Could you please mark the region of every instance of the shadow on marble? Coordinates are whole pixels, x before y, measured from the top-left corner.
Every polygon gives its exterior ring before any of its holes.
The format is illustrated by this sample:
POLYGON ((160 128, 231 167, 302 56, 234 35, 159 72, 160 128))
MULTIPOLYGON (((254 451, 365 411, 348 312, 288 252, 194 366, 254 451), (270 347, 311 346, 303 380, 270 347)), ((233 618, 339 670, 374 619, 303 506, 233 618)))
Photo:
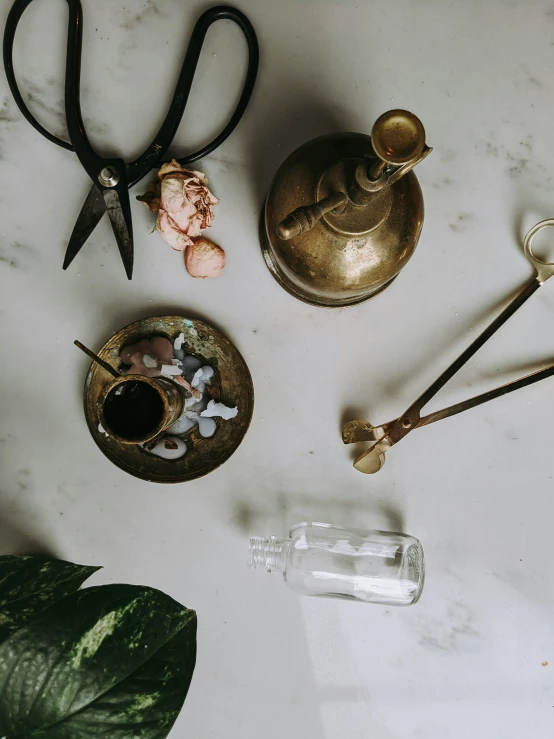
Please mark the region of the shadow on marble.
MULTIPOLYGON (((513 213, 512 230, 515 248, 523 255, 523 242, 526 234, 529 229, 534 223, 554 217, 554 209, 552 206, 552 200, 551 193, 547 192, 539 192, 534 188, 520 188, 514 191, 513 200, 513 213)), ((554 242, 554 231, 547 230, 548 237, 554 242)))
MULTIPOLYGON (((149 303, 141 309, 130 307, 123 302, 118 307, 112 303, 103 305, 95 323, 99 327, 112 327, 116 331, 136 321, 154 316, 184 316, 195 320, 199 320, 213 327, 235 344, 234 338, 228 328, 222 328, 211 316, 207 316, 195 309, 191 309, 187 307, 163 304, 149 303)), ((75 370, 74 375, 75 379, 74 390, 77 399, 82 402, 83 387, 90 363, 89 359, 75 348, 74 356, 75 370)), ((95 352, 110 338, 110 330, 104 329, 95 332, 91 331, 86 337, 76 337, 95 352)))
MULTIPOLYGON (((472 386, 468 390, 467 397, 472 397, 486 391, 500 386, 543 369, 552 363, 551 356, 530 361, 509 363, 499 369, 494 363, 489 369, 485 368, 480 370, 478 380, 473 380, 472 386)), ((345 407, 341 415, 339 434, 346 422, 357 419, 379 422, 383 419, 372 419, 367 407, 349 405, 345 407)), ((369 442, 360 442, 347 445, 349 458, 353 461, 368 448, 369 442)), ((442 407, 450 404, 450 400, 443 403, 439 400, 438 405, 442 407)), ((514 438, 509 430, 508 439, 514 438)), ((389 397, 394 398, 393 393, 389 397)), ((422 414, 425 415, 425 409, 422 414)), ((426 365, 422 364, 422 368, 426 365)))
MULTIPOLYGON (((0 503, 0 527, 1 555, 41 555, 55 558, 57 555, 55 548, 46 535, 28 531, 23 523, 16 520, 10 516, 1 508, 5 507, 0 503)), ((0 493, 0 499, 4 496, 0 493)))
MULTIPOLYGON (((296 690, 295 682, 301 681, 305 706, 311 709, 310 739, 328 736, 321 726, 321 716, 328 716, 330 711, 367 711, 370 700, 364 685, 355 683, 359 678, 352 655, 353 646, 344 629, 340 610, 336 602, 322 599, 302 598, 285 592, 279 576, 266 580, 265 573, 252 574, 246 582, 243 598, 256 598, 256 621, 266 624, 266 637, 254 643, 258 637, 255 627, 251 627, 253 647, 249 658, 254 671, 264 649, 268 654, 275 633, 283 633, 285 626, 289 628, 287 641, 271 653, 274 667, 269 676, 272 682, 266 686, 271 691, 272 701, 265 709, 264 721, 275 712, 275 706, 281 705, 290 687, 296 690), (275 663, 290 663, 290 654, 294 654, 294 670, 287 670, 288 684, 274 677, 278 674, 275 663), (332 660, 327 648, 330 642, 333 646, 332 660)), ((403 529, 402 514, 392 506, 363 501, 333 499, 328 494, 311 496, 294 490, 258 497, 259 488, 257 483, 252 492, 257 498, 250 497, 244 486, 226 491, 229 521, 244 539, 245 555, 249 535, 286 536, 291 526, 304 520, 315 520, 358 528, 403 529)), ((296 735, 301 735, 300 727, 295 723, 296 735)))
MULTIPOLYGON (((524 281, 510 292, 479 308, 472 313, 467 313, 463 324, 445 323, 441 329, 428 327, 429 337, 423 337, 420 344, 421 350, 420 359, 411 361, 406 366, 398 363, 391 368, 387 375, 387 379, 380 386, 379 392, 381 400, 389 399, 393 402, 398 396, 398 389, 426 371, 430 367, 435 367, 437 376, 458 356, 451 351, 452 347, 459 346, 459 355, 486 327, 521 291, 524 281)), ((367 410, 358 417, 367 418, 367 410)), ((457 374, 451 381, 453 388, 457 374)))
MULTIPOLYGON (((340 424, 338 430, 340 437, 342 434, 342 428, 347 422, 358 419, 372 420, 367 418, 367 408, 359 405, 347 405, 341 413, 340 424)), ((352 462, 364 451, 368 448, 368 442, 359 442, 357 443, 347 445, 348 455, 352 462)))
MULTIPOLYGON (((123 302, 119 308, 113 308, 113 303, 105 307, 105 315, 99 317, 98 324, 103 326, 114 325, 118 326, 117 330, 137 321, 154 316, 184 316, 195 320, 199 320, 211 326, 233 341, 226 327, 225 329, 215 321, 212 316, 208 316, 194 308, 190 308, 182 304, 176 305, 169 305, 165 303, 152 302, 141 308, 134 308, 130 307, 123 302)), ((108 333, 101 341, 106 341, 109 337, 108 333)))
POLYGON ((319 521, 353 528, 370 529, 378 529, 404 533, 405 520, 403 512, 392 503, 369 498, 365 501, 303 495, 295 491, 285 492, 276 492, 270 503, 266 500, 259 504, 253 502, 244 496, 234 498, 232 503, 231 522, 243 535, 285 535, 292 525, 306 520, 319 521))
POLYGON ((480 379, 491 381, 495 383, 494 387, 510 382, 516 379, 541 370, 552 363, 552 356, 546 356, 543 358, 537 358, 537 360, 508 364, 504 367, 500 368, 493 367, 480 371, 480 379))
POLYGON ((265 109, 264 115, 260 117, 260 123, 256 128, 257 136, 250 139, 248 151, 251 159, 250 164, 253 174, 254 196, 261 207, 275 173, 285 159, 297 148, 308 141, 322 135, 352 130, 356 130, 356 125, 344 111, 338 108, 333 101, 307 94, 305 89, 291 80, 287 80, 265 109))

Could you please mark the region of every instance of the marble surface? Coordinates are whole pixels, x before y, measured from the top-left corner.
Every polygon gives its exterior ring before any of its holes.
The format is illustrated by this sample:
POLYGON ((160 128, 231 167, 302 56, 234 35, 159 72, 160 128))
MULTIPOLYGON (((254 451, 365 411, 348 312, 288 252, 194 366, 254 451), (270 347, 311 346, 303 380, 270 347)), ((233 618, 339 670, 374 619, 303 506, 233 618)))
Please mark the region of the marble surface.
MULTIPOLYGON (((106 218, 69 270, 61 272, 63 251, 90 182, 74 156, 42 139, 22 118, 0 78, 1 233, 0 248, 2 379, 0 385, 1 553, 39 551, 104 568, 94 581, 145 583, 162 589, 199 613, 199 658, 191 690, 171 736, 339 739, 346 736, 380 739, 465 739, 469 734, 488 739, 550 738, 554 731, 554 537, 552 379, 413 434, 390 453, 385 469, 373 478, 356 473, 340 440, 340 422, 361 414, 377 422, 394 418, 441 372, 532 274, 520 248, 525 231, 536 221, 554 215, 554 152, 551 133, 554 92, 554 7, 551 1, 436 2, 327 0, 240 0, 260 36, 260 78, 246 117, 229 141, 201 164, 221 201, 210 235, 227 249, 228 267, 217 282, 194 281, 185 273, 180 257, 151 232, 152 217, 134 203, 135 279, 128 283, 106 218), (319 134, 348 130, 368 132, 376 116, 392 107, 410 108, 423 119, 433 153, 417 170, 426 201, 426 221, 417 253, 393 286, 372 302, 342 310, 322 310, 297 302, 279 287, 266 268, 258 246, 257 221, 261 200, 278 165, 293 148, 319 134), (92 443, 84 421, 81 393, 88 362, 71 344, 76 337, 93 348, 134 319, 165 312, 201 317, 223 330, 245 356, 255 381, 256 405, 252 427, 238 452, 222 468, 195 483, 166 487, 137 481, 111 465, 92 443), (413 608, 399 609, 299 598, 274 575, 246 569, 248 535, 282 534, 303 518, 405 531, 423 540, 428 575, 421 602, 413 608)), ((83 110, 91 140, 99 151, 131 158, 141 152, 164 116, 193 22, 207 4, 174 0, 84 0, 83 110)), ((485 390, 553 361, 554 284, 543 288, 442 392, 434 409, 485 390)), ((64 136, 62 92, 67 10, 61 0, 40 0, 25 13, 16 41, 16 64, 22 88, 43 123, 64 136)), ((217 130, 234 101, 245 66, 245 47, 237 28, 222 22, 210 32, 192 98, 172 151, 187 152, 217 130)))

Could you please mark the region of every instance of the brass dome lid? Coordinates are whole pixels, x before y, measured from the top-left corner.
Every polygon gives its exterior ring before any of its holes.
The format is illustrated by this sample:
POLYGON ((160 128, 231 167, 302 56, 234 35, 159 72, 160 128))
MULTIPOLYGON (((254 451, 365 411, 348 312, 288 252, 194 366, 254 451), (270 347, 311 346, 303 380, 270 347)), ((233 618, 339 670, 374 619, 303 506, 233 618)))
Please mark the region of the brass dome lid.
POLYGON ((369 135, 346 133, 323 136, 306 143, 291 154, 277 172, 266 199, 261 220, 261 245, 267 265, 278 282, 292 295, 314 305, 333 307, 352 305, 373 297, 390 284, 411 257, 417 244, 423 223, 423 198, 417 179, 410 169, 431 151, 425 144, 425 132, 419 120, 405 111, 390 111, 379 119, 372 132, 375 148, 369 135), (376 148, 383 158, 376 157, 376 148))

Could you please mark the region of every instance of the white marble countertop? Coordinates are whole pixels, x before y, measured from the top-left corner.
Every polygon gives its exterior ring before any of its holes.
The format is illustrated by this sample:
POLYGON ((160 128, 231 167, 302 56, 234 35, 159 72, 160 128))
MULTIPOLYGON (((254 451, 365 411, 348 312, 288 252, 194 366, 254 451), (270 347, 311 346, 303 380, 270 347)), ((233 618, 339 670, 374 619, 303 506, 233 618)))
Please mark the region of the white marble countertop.
MULTIPOLYGON (((341 739, 346 736, 374 739, 522 739, 550 739, 554 731, 554 536, 552 379, 410 435, 375 477, 359 475, 340 439, 341 420, 361 414, 382 422, 401 412, 469 342, 532 274, 521 248, 523 234, 535 221, 554 215, 554 150, 551 137, 554 94, 554 9, 551 0, 467 2, 240 0, 260 38, 260 77, 246 116, 228 142, 201 163, 221 201, 210 235, 227 249, 228 267, 217 282, 195 281, 185 273, 180 257, 151 232, 151 214, 133 202, 136 259, 134 281, 127 280, 106 218, 67 273, 61 270, 62 254, 90 182, 75 157, 43 140, 20 115, 0 78, 1 233, 0 250, 2 371, 0 429, 2 552, 44 551, 82 563, 104 565, 95 582, 133 582, 159 587, 199 613, 199 653, 191 691, 171 736, 341 739), (426 220, 417 253, 393 286, 369 304, 331 311, 304 305, 281 290, 264 265, 256 236, 260 205, 276 167, 297 146, 316 135, 345 130, 368 132, 377 115, 394 106, 412 109, 424 122, 433 154, 416 170, 425 196, 426 220), (114 331, 140 317, 165 313, 202 317, 225 331, 246 358, 255 381, 256 405, 252 427, 238 451, 222 468, 194 483, 166 487, 135 480, 110 464, 91 441, 82 413, 82 387, 89 361, 71 345, 75 337, 96 348, 114 331), (246 569, 248 535, 281 534, 303 519, 405 531, 423 540, 428 575, 421 602, 413 608, 398 609, 297 597, 274 575, 246 569)), ((83 110, 92 141, 99 151, 131 158, 142 151, 165 113, 193 21, 207 4, 177 0, 84 0, 83 110)), ((436 398, 435 408, 498 385, 553 361, 554 285, 546 285, 436 398)), ((62 80, 65 57, 66 7, 60 0, 40 0, 25 13, 16 41, 18 77, 41 121, 63 136, 62 80)), ((193 96, 172 151, 182 154, 214 133, 232 105, 245 64, 245 47, 237 28, 223 22, 211 30, 193 96)))

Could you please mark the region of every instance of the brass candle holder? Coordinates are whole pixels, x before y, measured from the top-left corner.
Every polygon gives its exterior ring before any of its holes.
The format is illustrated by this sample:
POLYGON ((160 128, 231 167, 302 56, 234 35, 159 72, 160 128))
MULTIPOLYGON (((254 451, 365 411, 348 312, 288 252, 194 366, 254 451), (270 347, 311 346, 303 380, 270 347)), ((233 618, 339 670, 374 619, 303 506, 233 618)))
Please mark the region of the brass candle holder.
POLYGON ((417 116, 403 110, 393 110, 381 115, 373 127, 371 136, 357 133, 344 133, 325 136, 309 141, 290 155, 276 174, 265 202, 260 227, 261 246, 267 266, 284 289, 301 300, 318 306, 337 307, 355 304, 375 296, 391 283, 413 254, 421 232, 424 213, 422 193, 412 169, 432 151, 425 143, 425 131, 417 116))

